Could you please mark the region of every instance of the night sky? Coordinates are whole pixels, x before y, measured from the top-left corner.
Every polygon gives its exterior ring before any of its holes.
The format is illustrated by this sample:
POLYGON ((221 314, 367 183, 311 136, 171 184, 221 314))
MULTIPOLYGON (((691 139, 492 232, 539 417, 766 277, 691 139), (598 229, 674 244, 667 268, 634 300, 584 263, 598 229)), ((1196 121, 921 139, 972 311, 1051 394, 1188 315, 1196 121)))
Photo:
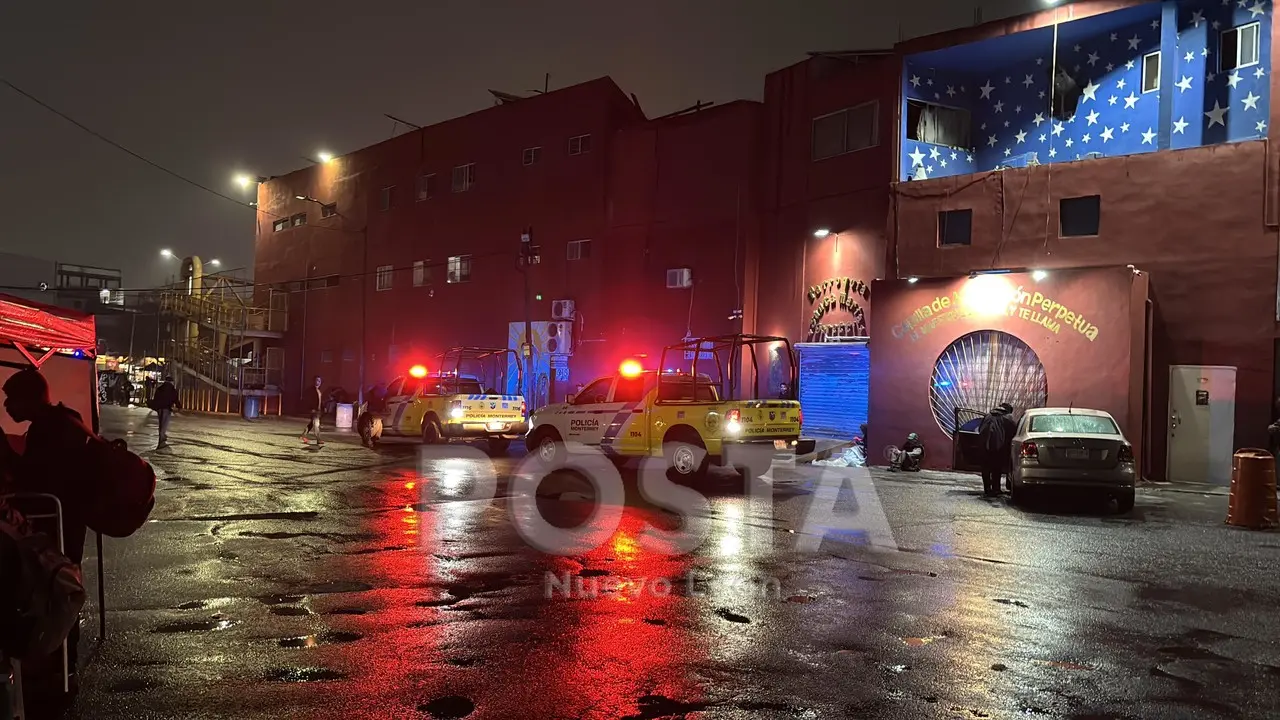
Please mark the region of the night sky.
MULTIPOLYGON (((120 3, 79 2, 7 2, 0 11, 0 76, 158 164, 235 198, 252 199, 230 181, 236 172, 275 176, 298 168, 321 149, 340 154, 388 138, 394 128, 383 112, 425 125, 491 106, 490 88, 519 93, 542 87, 544 72, 550 72, 552 89, 610 74, 652 117, 706 100, 760 99, 765 73, 801 60, 808 51, 888 47, 899 37, 899 5, 842 0, 652 0, 645 2, 494 0, 393 0, 352 4, 335 0, 197 3, 145 0, 120 3)), ((94 138, 0 85, 0 250, 124 269, 126 287, 143 287, 166 281, 178 263, 161 259, 160 248, 222 260, 224 268, 252 266, 254 212, 181 182, 94 138)), ((901 23, 907 37, 971 23, 974 5, 954 0, 915 0, 901 23)), ((1037 0, 983 3, 986 19, 1043 5, 1037 0)))

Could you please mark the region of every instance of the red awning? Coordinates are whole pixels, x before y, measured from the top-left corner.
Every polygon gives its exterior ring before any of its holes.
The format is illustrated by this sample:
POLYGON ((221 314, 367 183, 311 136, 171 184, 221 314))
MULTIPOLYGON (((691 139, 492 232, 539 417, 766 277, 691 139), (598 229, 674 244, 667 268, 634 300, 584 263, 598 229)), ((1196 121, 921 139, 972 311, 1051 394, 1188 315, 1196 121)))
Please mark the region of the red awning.
POLYGON ((0 294, 0 343, 10 343, 24 346, 66 351, 80 351, 92 356, 96 350, 96 330, 94 317, 88 314, 7 295, 0 294))

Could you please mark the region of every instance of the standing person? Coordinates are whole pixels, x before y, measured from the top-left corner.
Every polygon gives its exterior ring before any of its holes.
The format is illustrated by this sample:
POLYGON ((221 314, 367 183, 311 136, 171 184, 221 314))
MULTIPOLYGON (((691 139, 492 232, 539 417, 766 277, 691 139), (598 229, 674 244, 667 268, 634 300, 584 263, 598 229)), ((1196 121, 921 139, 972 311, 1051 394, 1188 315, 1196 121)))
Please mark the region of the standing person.
POLYGON ((1014 438, 1017 434, 1017 422, 1014 418, 1014 408, 1009 402, 1003 402, 998 406, 1002 411, 1001 420, 1004 431, 1004 446, 1001 456, 1002 460, 1001 471, 1005 479, 1005 489, 1011 491, 1012 475, 1012 454, 1011 445, 1014 438))
POLYGON ((163 382, 156 390, 150 406, 157 413, 159 429, 159 437, 157 449, 168 446, 167 435, 173 409, 181 409, 178 393, 171 377, 165 377, 163 382))
POLYGON ((1009 436, 1006 435, 1007 428, 1004 407, 998 406, 991 409, 989 413, 983 418, 979 427, 979 437, 982 454, 981 464, 984 493, 987 497, 999 494, 1000 488, 1000 479, 1005 467, 1005 457, 1008 453, 1009 436))
POLYGON ((308 435, 314 434, 317 446, 323 445, 320 435, 321 415, 324 408, 324 399, 321 390, 322 378, 317 375, 314 379, 314 386, 311 391, 307 393, 307 401, 311 414, 311 419, 301 438, 304 443, 309 443, 308 435))
MULTIPOLYGON (((72 480, 91 472, 86 447, 94 435, 77 412, 60 404, 51 404, 48 382, 36 368, 27 368, 14 373, 3 385, 5 410, 16 423, 28 422, 24 452, 20 455, 6 442, 0 442, 0 475, 10 474, 16 491, 54 494, 62 504, 62 525, 63 555, 79 566, 83 557, 86 529, 84 502, 89 501, 75 489, 84 487, 72 480)), ((77 622, 67 639, 69 667, 75 675, 79 627, 77 622)))

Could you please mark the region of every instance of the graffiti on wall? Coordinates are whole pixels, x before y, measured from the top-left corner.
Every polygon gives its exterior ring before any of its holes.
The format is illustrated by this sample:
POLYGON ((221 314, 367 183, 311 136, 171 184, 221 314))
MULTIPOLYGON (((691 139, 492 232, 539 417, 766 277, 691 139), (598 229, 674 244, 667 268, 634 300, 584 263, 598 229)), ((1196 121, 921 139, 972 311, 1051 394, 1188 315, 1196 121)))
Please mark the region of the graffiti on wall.
POLYGON ((865 313, 861 303, 869 299, 869 288, 863 281, 845 277, 839 277, 826 280, 809 288, 807 298, 813 309, 810 318, 807 341, 820 342, 832 337, 864 337, 868 335, 865 313), (849 320, 836 323, 824 322, 829 314, 841 310, 850 316, 849 320))

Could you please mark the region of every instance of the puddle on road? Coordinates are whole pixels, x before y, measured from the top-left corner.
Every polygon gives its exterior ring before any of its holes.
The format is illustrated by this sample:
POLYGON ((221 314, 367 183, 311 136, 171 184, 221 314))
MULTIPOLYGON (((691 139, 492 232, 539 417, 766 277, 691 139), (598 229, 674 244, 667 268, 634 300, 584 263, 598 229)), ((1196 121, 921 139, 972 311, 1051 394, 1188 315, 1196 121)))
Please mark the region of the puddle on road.
POLYGON ((302 602, 305 598, 301 595, 294 595, 276 594, 258 598, 263 604, 270 605, 296 604, 302 602))
POLYGON ((1018 600, 1003 598, 993 598, 994 602, 1006 605, 1022 608, 1029 608, 1029 605, 1024 602, 1018 600))
POLYGON ((662 627, 669 625, 666 620, 655 618, 646 618, 642 621, 647 624, 662 627))
POLYGON ((344 673, 334 670, 315 667, 305 668, 279 668, 268 673, 266 679, 270 681, 302 683, 342 680, 347 677, 344 673))
POLYGON ((177 606, 178 609, 203 609, 206 605, 206 601, 193 601, 191 602, 184 603, 177 606))
POLYGON ((417 710, 426 713, 438 720, 456 720, 467 717, 475 711, 475 704, 468 698, 461 696, 445 696, 420 705, 417 710))
POLYGON ((357 607, 341 607, 326 612, 325 614, 338 615, 354 615, 352 616, 364 615, 370 612, 369 609, 357 607))
POLYGON ((699 702, 685 702, 659 695, 646 695, 637 699, 638 714, 625 716, 623 720, 655 720, 659 718, 676 717, 684 717, 692 713, 699 713, 712 707, 711 703, 699 702))
POLYGON ((152 632, 157 633, 170 634, 204 632, 219 631, 227 629, 237 624, 234 620, 223 618, 213 618, 205 621, 189 621, 169 623, 156 628, 152 632))
POLYGON ((715 611, 715 614, 725 620, 736 623, 748 624, 752 621, 748 617, 733 612, 727 609, 721 608, 715 611))
POLYGON ((280 639, 278 643, 280 647, 291 648, 307 648, 330 644, 339 644, 352 642, 362 639, 363 635, 353 632, 329 631, 323 633, 303 636, 299 636, 280 639))
POLYGON ((110 694, 124 694, 142 692, 146 692, 160 687, 161 683, 153 679, 147 678, 128 678, 116 682, 110 685, 107 690, 110 694))

